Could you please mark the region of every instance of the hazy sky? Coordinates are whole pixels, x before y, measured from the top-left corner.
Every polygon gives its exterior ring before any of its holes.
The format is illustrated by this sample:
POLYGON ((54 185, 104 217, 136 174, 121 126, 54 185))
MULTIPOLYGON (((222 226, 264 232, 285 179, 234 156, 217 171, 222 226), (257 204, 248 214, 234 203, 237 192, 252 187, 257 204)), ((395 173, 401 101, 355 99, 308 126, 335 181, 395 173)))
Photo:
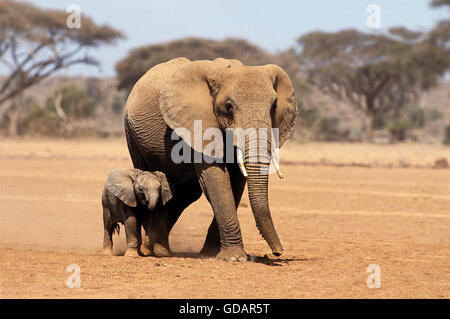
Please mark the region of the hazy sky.
POLYGON ((71 68, 70 74, 78 74, 106 76, 114 76, 114 64, 126 55, 129 50, 139 46, 191 36, 197 36, 215 39, 222 39, 226 37, 242 37, 272 52, 293 46, 299 35, 315 30, 335 31, 345 28, 355 28, 365 31, 372 31, 365 25, 368 14, 365 9, 372 3, 380 5, 381 11, 381 28, 378 32, 400 25, 425 31, 441 19, 448 17, 449 12, 445 9, 432 9, 428 6, 431 0, 296 0, 267 1, 263 0, 208 0, 116 0, 31 0, 31 2, 42 7, 66 9, 69 4, 78 4, 81 8, 82 13, 92 17, 95 22, 108 24, 126 33, 127 39, 118 42, 116 46, 106 46, 89 52, 101 61, 103 70, 99 72, 96 68, 83 66, 71 68))

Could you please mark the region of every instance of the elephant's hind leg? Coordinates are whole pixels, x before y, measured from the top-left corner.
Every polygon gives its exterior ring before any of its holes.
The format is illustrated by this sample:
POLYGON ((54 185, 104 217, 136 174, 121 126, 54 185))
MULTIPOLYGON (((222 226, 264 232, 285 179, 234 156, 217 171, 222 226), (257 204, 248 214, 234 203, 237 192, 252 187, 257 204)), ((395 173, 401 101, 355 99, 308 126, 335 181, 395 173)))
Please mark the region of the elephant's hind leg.
POLYGON ((150 245, 150 241, 149 239, 151 231, 150 224, 150 214, 149 212, 148 216, 144 217, 142 223, 142 225, 144 229, 144 236, 140 249, 141 253, 143 256, 147 256, 151 255, 150 245))
POLYGON ((215 217, 213 217, 213 219, 208 229, 208 231, 202 250, 200 251, 200 255, 204 257, 216 257, 220 250, 220 240, 219 229, 215 217))
POLYGON ((113 254, 113 247, 112 236, 114 229, 114 224, 112 220, 111 219, 111 215, 109 210, 107 207, 103 207, 103 215, 104 229, 103 248, 102 253, 103 255, 112 256, 113 254))
POLYGON ((103 245, 102 254, 106 256, 112 256, 113 254, 112 235, 113 234, 105 230, 104 232, 104 236, 103 245))
POLYGON ((177 197, 172 199, 161 209, 155 214, 151 214, 151 220, 149 233, 150 249, 153 255, 160 257, 172 256, 169 244, 169 234, 184 209, 201 197, 202 193, 200 186, 196 183, 177 190, 177 197))

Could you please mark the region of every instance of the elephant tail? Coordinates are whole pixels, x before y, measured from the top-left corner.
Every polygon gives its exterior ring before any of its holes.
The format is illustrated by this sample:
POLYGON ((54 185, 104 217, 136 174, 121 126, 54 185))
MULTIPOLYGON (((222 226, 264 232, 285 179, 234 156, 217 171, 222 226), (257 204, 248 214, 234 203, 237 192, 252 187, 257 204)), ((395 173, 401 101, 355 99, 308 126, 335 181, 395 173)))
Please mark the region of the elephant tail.
POLYGON ((116 222, 114 221, 112 224, 112 234, 117 233, 117 235, 120 235, 120 225, 116 222))

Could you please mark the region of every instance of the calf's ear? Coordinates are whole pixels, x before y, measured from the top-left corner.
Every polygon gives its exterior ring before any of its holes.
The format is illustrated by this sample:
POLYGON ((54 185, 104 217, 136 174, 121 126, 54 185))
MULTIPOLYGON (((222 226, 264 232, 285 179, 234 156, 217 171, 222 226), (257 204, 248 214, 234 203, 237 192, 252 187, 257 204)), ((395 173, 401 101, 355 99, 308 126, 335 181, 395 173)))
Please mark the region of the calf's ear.
POLYGON ((127 169, 119 169, 121 170, 116 170, 111 173, 108 179, 107 187, 109 192, 118 198, 125 204, 130 207, 136 207, 137 205, 132 177, 135 172, 127 169))
POLYGON ((160 179, 161 185, 161 194, 162 204, 165 205, 173 196, 170 184, 167 179, 166 175, 164 173, 157 171, 153 173, 160 179))

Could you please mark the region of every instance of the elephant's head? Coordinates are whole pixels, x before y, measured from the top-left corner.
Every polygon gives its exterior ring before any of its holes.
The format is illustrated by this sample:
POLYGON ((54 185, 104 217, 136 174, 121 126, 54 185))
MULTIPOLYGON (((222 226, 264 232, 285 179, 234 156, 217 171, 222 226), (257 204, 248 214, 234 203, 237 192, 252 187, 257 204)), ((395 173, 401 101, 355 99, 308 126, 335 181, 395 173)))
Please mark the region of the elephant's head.
POLYGON ((146 207, 150 210, 154 210, 159 202, 160 198, 163 205, 172 198, 172 193, 165 174, 158 172, 149 172, 136 169, 123 169, 121 174, 117 176, 111 188, 113 194, 119 198, 122 202, 131 207, 136 207, 138 202, 146 207))
MULTIPOLYGON (((275 65, 253 66, 245 66, 237 60, 217 59, 213 61, 197 61, 186 64, 174 73, 169 82, 161 92, 160 103, 161 112, 166 122, 172 129, 185 128, 190 132, 194 132, 194 120, 201 120, 203 132, 209 128, 218 128, 222 130, 239 128, 244 130, 255 129, 259 142, 259 148, 263 147, 265 156, 259 156, 252 146, 250 139, 246 138, 243 146, 238 145, 236 138, 234 142, 237 149, 237 161, 243 163, 240 167, 243 173, 247 178, 249 199, 258 229, 269 245, 275 255, 279 255, 283 250, 272 221, 268 203, 268 175, 271 156, 271 128, 279 128, 278 148, 290 137, 295 124, 297 114, 297 110, 293 87, 289 77, 283 69, 275 65), (267 132, 263 136, 258 134, 263 131, 267 132)), ((211 141, 203 141, 203 144, 194 143, 181 134, 182 138, 197 152, 202 152, 206 143, 211 144, 211 141)))
POLYGON ((172 194, 166 177, 164 173, 158 172, 148 172, 144 171, 136 177, 134 184, 134 188, 137 199, 145 206, 147 206, 149 210, 155 210, 160 198, 163 206, 172 198, 172 194))

